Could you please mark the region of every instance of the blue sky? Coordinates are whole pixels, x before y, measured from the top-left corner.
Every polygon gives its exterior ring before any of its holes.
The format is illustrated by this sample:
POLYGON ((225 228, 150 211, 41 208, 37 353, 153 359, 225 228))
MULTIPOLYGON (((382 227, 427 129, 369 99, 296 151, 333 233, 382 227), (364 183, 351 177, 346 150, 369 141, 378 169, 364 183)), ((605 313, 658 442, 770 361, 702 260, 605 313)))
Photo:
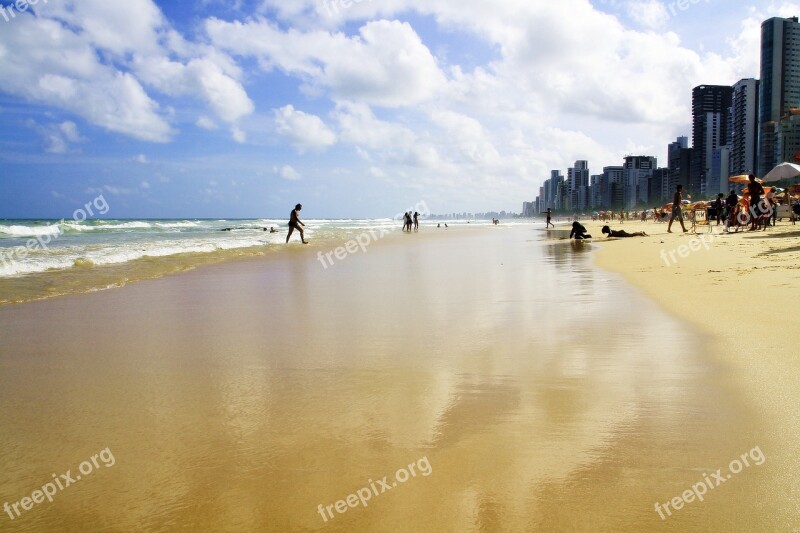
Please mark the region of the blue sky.
POLYGON ((151 1, 41 0, 29 10, 9 17, 9 1, 0 15, 0 218, 62 217, 102 192, 112 206, 108 217, 282 217, 296 202, 303 202, 307 217, 386 217, 424 200, 433 212, 504 210, 519 212, 522 202, 532 200, 551 169, 564 169, 577 159, 588 159, 593 174, 630 153, 654 154, 663 162, 667 143, 679 135, 690 135, 690 88, 701 83, 732 84, 744 77, 758 77, 759 23, 767 17, 800 14, 798 2, 703 0, 683 4, 650 0, 436 0, 151 1))

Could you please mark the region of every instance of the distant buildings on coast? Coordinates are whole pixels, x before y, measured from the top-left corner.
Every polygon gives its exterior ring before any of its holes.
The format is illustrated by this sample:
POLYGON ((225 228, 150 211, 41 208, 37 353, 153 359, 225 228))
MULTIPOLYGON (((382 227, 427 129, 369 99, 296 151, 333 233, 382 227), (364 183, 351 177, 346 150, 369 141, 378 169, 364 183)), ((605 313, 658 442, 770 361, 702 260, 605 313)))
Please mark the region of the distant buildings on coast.
POLYGON ((698 199, 729 191, 729 176, 752 173, 762 176, 780 162, 800 162, 800 24, 797 17, 789 18, 772 18, 762 23, 761 66, 761 79, 742 79, 732 86, 700 85, 692 90, 692 147, 688 146, 688 138, 683 135, 668 145, 666 166, 659 167, 656 157, 648 155, 626 155, 619 166, 606 166, 597 174, 591 174, 589 161, 577 160, 564 177, 560 170, 553 170, 550 177, 544 182, 535 201, 523 203, 523 216, 532 217, 547 210, 577 212, 657 206, 670 201, 677 185, 682 184, 686 192, 698 199))

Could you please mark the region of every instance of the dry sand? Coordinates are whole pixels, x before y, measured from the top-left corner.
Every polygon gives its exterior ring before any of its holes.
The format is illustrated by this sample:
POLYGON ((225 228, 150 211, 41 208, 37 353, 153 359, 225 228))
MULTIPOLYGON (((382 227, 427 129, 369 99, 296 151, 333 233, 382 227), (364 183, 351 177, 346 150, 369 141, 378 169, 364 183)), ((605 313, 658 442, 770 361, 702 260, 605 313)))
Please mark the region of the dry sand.
MULTIPOLYGON (((651 237, 612 240, 596 239, 602 248, 596 255, 596 263, 603 268, 619 273, 672 314, 691 323, 711 337, 710 355, 727 369, 726 376, 742 399, 754 407, 765 428, 759 444, 771 461, 780 465, 775 471, 777 476, 760 499, 764 501, 780 501, 786 517, 786 524, 792 524, 796 532, 800 526, 800 386, 800 357, 798 349, 800 330, 800 226, 785 221, 766 231, 723 234, 720 226, 713 226, 715 233, 709 236, 707 226, 697 226, 697 234, 681 234, 680 225, 673 225, 673 234, 667 234, 667 224, 650 223, 615 223, 611 227, 630 231, 646 231, 651 237), (679 247, 687 245, 681 258, 679 247), (674 263, 669 252, 677 259, 674 263)), ((592 235, 600 235, 601 223, 587 224, 592 235)))

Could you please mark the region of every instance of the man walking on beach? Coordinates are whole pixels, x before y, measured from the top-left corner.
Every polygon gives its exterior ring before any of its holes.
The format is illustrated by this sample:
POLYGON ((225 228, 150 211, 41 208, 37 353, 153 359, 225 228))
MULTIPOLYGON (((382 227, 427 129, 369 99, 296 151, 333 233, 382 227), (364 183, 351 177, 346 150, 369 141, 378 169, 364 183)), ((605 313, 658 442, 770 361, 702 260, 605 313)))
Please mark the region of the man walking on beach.
POLYGON ((551 221, 552 219, 552 212, 551 208, 548 208, 546 212, 546 230, 547 228, 548 230, 551 225, 554 229, 555 228, 554 223, 553 225, 551 221))
POLYGON ((719 193, 714 203, 715 215, 717 219, 717 227, 723 222, 723 199, 724 195, 723 193, 719 193))
POLYGON ((761 198, 764 193, 764 189, 756 180, 756 176, 750 173, 749 178, 749 182, 747 187, 750 194, 750 214, 752 223, 751 226, 750 231, 755 231, 758 227, 760 223, 760 217, 762 213, 766 213, 766 209, 762 209, 761 202, 761 198))
POLYGON ((296 230, 300 233, 302 244, 309 244, 304 238, 304 231, 301 227, 305 225, 299 220, 299 213, 302 208, 302 204, 297 204, 295 208, 290 215, 289 225, 289 229, 288 234, 286 239, 286 243, 288 243, 294 231, 296 230))
POLYGON ((671 231, 671 227, 676 217, 679 221, 684 233, 688 231, 685 227, 681 209, 682 199, 682 185, 678 184, 677 187, 676 192, 674 196, 672 208, 672 215, 668 227, 668 233, 672 233, 671 231))
POLYGON ((419 229, 419 220, 418 222, 419 213, 415 211, 413 217, 414 227, 414 231, 418 231, 419 229))
POLYGON ((734 226, 736 222, 736 210, 739 200, 738 196, 735 191, 736 190, 731 190, 730 195, 726 198, 727 216, 725 230, 726 233, 728 233, 731 226, 734 226))

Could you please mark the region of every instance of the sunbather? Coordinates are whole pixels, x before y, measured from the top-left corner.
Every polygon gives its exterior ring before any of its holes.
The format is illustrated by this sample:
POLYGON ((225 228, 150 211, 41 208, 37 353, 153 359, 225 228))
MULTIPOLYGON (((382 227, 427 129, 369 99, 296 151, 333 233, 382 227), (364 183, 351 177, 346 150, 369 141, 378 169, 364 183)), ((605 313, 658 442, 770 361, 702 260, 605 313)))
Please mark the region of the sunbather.
POLYGON ((603 234, 606 234, 608 238, 619 238, 642 237, 648 237, 649 235, 642 231, 642 232, 629 233, 623 230, 613 230, 608 226, 604 226, 601 230, 603 234))

